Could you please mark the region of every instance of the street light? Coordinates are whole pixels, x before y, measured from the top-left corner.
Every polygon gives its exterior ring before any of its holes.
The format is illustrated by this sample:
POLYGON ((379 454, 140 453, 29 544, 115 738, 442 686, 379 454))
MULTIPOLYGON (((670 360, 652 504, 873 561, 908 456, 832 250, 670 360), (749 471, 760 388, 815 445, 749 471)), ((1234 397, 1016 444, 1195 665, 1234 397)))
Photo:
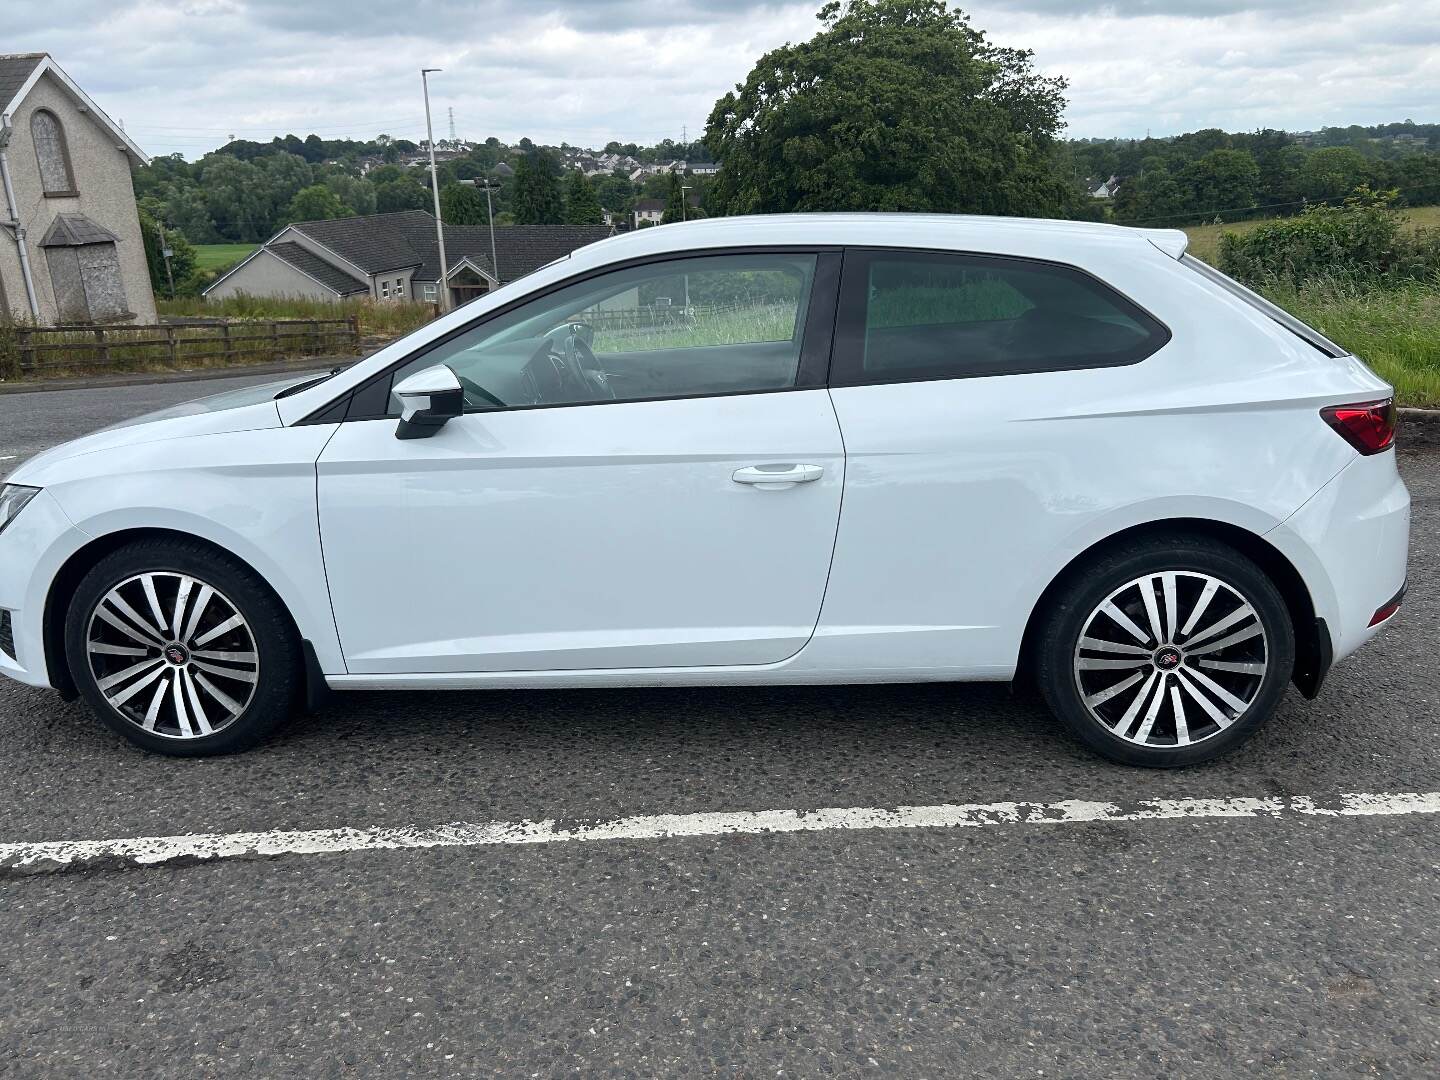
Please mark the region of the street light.
POLYGON ((448 272, 435 153, 428 85, 428 74, 444 70, 436 68, 421 69, 424 98, 433 200, 436 224, 440 271, 440 278, 438 294, 438 312, 443 315, 449 310, 448 279, 448 272))
POLYGON ((682 197, 682 223, 688 220, 688 192, 692 190, 691 186, 681 185, 682 197))
POLYGON ((487 177, 483 182, 472 179, 458 181, 463 185, 475 187, 485 191, 487 199, 487 217, 489 224, 489 228, 492 259, 492 270, 495 276, 497 287, 500 283, 500 274, 496 252, 493 207, 491 192, 501 186, 497 183, 493 184, 487 177))

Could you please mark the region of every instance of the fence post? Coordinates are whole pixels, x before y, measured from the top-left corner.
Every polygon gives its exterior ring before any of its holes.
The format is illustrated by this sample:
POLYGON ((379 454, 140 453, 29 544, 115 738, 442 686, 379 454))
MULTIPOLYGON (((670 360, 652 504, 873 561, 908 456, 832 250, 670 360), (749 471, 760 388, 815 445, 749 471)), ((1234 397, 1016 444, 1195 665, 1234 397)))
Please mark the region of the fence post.
POLYGON ((104 328, 98 327, 94 331, 94 335, 98 344, 98 350, 100 362, 105 366, 110 366, 111 358, 104 328))
POLYGON ((38 358, 35 353, 32 330, 22 328, 18 333, 17 361, 22 372, 27 368, 25 357, 28 351, 30 357, 28 368, 32 371, 36 370, 38 358))
POLYGON ((272 361, 280 359, 281 348, 279 338, 278 321, 270 321, 270 332, 272 340, 272 346, 271 355, 272 361))
POLYGON ((233 345, 230 339, 230 323, 226 320, 221 326, 223 345, 222 359, 224 363, 228 364, 233 362, 233 345))
POLYGON ((168 353, 169 362, 172 367, 178 366, 178 355, 177 342, 175 336, 175 329, 173 325, 167 324, 165 326, 166 345, 168 353))
POLYGON ((360 350, 360 334, 358 324, 358 315, 353 313, 347 318, 350 340, 350 344, 353 351, 358 353, 360 350))

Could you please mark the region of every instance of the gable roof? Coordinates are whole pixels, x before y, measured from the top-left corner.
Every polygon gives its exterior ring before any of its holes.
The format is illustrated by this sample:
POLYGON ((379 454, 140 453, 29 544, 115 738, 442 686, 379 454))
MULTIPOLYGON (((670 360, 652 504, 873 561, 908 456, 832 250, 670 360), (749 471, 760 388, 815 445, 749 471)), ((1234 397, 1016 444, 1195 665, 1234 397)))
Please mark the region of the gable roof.
MULTIPOLYGON (((286 262, 343 295, 370 290, 353 273, 293 241, 282 239, 291 230, 301 233, 364 276, 412 268, 414 282, 436 282, 441 277, 434 216, 424 211, 402 212, 298 223, 288 226, 259 249, 274 252, 286 262), (318 269, 326 266, 335 277, 325 278, 318 269)), ((495 228, 495 250, 500 266, 500 284, 515 280, 586 245, 614 235, 611 226, 536 225, 495 228)), ((447 260, 452 268, 466 260, 487 277, 497 279, 492 266, 490 232, 487 226, 445 226, 447 260)), ((248 262, 246 258, 220 275, 203 291, 207 293, 248 262)))
POLYGON ((265 249, 295 269, 314 279, 340 296, 369 292, 369 286, 296 242, 283 242, 270 245, 265 249))
POLYGON ((42 76, 49 73, 70 96, 97 123, 107 130, 117 141, 117 148, 123 149, 136 165, 148 164, 150 159, 140 148, 59 66, 47 53, 24 53, 20 54, 0 54, 0 115, 8 116, 14 112, 42 76))
POLYGON ((118 236, 79 213, 60 213, 55 219, 44 235, 40 243, 40 247, 78 246, 101 243, 118 243, 118 236))
MULTIPOLYGON (((424 254, 412 244, 427 227, 430 232, 430 246, 434 247, 434 217, 423 211, 400 212, 296 223, 290 226, 368 274, 422 266, 425 261, 424 254)), ((437 268, 430 280, 438 278, 438 253, 436 259, 437 268)))
MULTIPOLYGON (((532 272, 584 246, 607 238, 613 234, 611 226, 541 225, 514 225, 495 229, 495 254, 499 264, 499 282, 507 283, 532 272)), ((497 277, 492 266, 489 229, 482 226, 446 226, 447 257, 453 265, 467 258, 493 278, 497 277)))

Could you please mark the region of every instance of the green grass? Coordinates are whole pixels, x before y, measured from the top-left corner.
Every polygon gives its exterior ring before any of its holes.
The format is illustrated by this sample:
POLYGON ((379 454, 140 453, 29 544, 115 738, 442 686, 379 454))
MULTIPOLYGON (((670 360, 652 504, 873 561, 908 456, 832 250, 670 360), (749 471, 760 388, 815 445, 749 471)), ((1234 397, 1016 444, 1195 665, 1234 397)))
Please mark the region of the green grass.
MULTIPOLYGON (((1216 264, 1221 236, 1226 231, 1244 234, 1263 224, 1276 220, 1272 217, 1218 225, 1212 224, 1184 227, 1190 239, 1188 252, 1209 263, 1216 264)), ((1412 228, 1431 227, 1440 227, 1440 206, 1428 206, 1409 209, 1401 212, 1412 228)))
POLYGON ((634 328, 597 329, 592 348, 598 354, 765 342, 788 341, 793 337, 796 312, 795 305, 758 305, 720 312, 700 312, 692 325, 683 325, 634 328))
POLYGON ((157 309, 162 317, 222 318, 237 319, 343 319, 356 314, 362 335, 400 336, 424 324, 434 317, 434 306, 422 303, 378 303, 367 298, 332 302, 286 298, 252 297, 244 294, 215 301, 208 301, 202 298, 157 299, 157 309))
POLYGON ((1397 403, 1404 406, 1440 408, 1440 282, 1415 282, 1384 289, 1342 281, 1324 281, 1298 288, 1276 287, 1264 290, 1270 299, 1359 357, 1396 388, 1397 403))
POLYGON ((196 268, 203 271, 220 270, 228 268, 251 253, 259 245, 251 244, 211 244, 207 245, 195 245, 196 257, 196 268))

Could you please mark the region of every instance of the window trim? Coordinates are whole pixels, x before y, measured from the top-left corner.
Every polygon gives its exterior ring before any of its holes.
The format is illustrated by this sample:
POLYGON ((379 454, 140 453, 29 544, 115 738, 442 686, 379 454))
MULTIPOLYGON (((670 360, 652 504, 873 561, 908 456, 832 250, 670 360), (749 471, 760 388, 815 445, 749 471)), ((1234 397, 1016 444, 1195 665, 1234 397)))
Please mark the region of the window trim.
POLYGON ((480 410, 465 415, 598 406, 784 393, 825 388, 828 384, 840 288, 843 249, 838 246, 810 245, 772 245, 751 247, 727 247, 665 252, 619 261, 576 274, 521 297, 451 331, 400 358, 355 387, 313 410, 295 424, 334 423, 335 418, 325 419, 343 399, 348 401, 343 422, 396 419, 387 413, 355 409, 366 393, 377 395, 376 383, 386 382, 385 401, 389 396, 388 383, 396 371, 439 349, 472 330, 555 293, 618 271, 697 258, 757 255, 803 255, 815 257, 815 269, 805 321, 801 331, 801 347, 795 382, 792 386, 771 389, 710 392, 670 396, 508 406, 504 409, 480 410))
POLYGON ((903 248, 873 246, 847 246, 845 251, 829 384, 832 388, 960 380, 1132 366, 1147 360, 1172 340, 1174 334, 1163 321, 1114 286, 1086 270, 1069 263, 1026 256, 953 249, 903 248), (1021 364, 977 372, 910 374, 866 371, 864 367, 865 329, 868 305, 869 271, 872 261, 896 257, 967 259, 1026 267, 1039 267, 1086 280, 1115 302, 1118 309, 1151 331, 1150 339, 1141 355, 1120 354, 1120 359, 1086 358, 1060 365, 1021 364))
POLYGON ((30 130, 32 149, 35 155, 43 197, 48 198, 72 198, 80 196, 68 144, 68 136, 65 126, 58 115, 51 109, 43 106, 32 111, 30 119, 30 130), (40 148, 35 136, 35 122, 42 115, 47 116, 54 122, 58 135, 60 154, 68 185, 67 190, 49 190, 45 184, 45 171, 40 156, 40 148))

